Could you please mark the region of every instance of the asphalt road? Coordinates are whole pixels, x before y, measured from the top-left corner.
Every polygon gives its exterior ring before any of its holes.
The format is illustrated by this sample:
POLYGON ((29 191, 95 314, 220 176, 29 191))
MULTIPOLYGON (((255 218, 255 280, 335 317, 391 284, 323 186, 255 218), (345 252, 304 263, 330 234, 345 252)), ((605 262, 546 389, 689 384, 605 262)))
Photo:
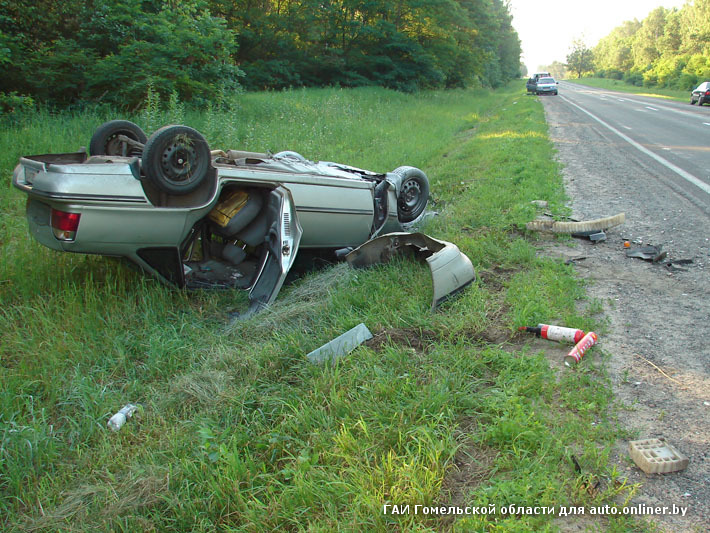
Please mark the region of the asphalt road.
POLYGON ((621 144, 625 144, 669 169, 668 177, 676 187, 677 192, 683 192, 688 198, 696 200, 696 205, 710 205, 710 105, 699 106, 656 98, 633 95, 588 87, 566 82, 560 82, 560 100, 573 107, 587 119, 591 118, 595 124, 607 130, 621 144))
MULTIPOLYGON (((661 506, 686 506, 687 515, 650 516, 665 532, 710 532, 710 106, 696 107, 688 104, 607 91, 561 82, 558 96, 541 96, 551 138, 557 151, 574 217, 588 220, 626 212, 626 224, 607 230, 607 240, 596 244, 577 238, 573 247, 550 240, 545 253, 572 259, 579 275, 587 281, 588 295, 602 305, 607 326, 600 333, 599 343, 587 364, 604 361, 618 408, 618 422, 629 434, 618 441, 610 457, 623 477, 641 487, 632 502, 661 506), (628 457, 628 440, 658 438, 672 444, 691 460, 684 471, 667 474, 644 474, 628 457), (670 260, 686 259, 681 264, 653 263, 625 256, 624 241, 662 246, 670 260), (601 359, 602 350, 609 358, 601 359)), ((590 523, 569 521, 560 525, 564 531, 584 530, 590 523)))

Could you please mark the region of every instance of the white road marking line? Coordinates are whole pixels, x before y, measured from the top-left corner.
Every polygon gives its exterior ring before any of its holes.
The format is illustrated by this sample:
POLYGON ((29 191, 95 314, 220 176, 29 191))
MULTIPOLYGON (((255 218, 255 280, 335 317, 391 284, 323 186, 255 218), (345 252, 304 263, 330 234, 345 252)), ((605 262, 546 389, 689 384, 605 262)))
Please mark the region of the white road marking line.
POLYGON ((645 106, 646 108, 647 109, 655 111, 659 111, 658 110, 657 108, 654 108, 650 106, 645 106))
POLYGON ((632 130, 632 128, 627 126, 621 126, 628 130, 632 130))
POLYGON ((705 122, 702 124, 709 126, 710 126, 710 123, 706 122, 705 122))
POLYGON ((677 166, 638 143, 618 130, 595 115, 561 95, 561 99, 567 102, 589 116, 596 121, 620 137, 625 141, 638 150, 647 155, 670 170, 674 172, 690 183, 696 186, 708 194, 710 194, 710 186, 693 175, 677 166))
MULTIPOLYGON (((674 113, 687 116, 693 118, 693 119, 698 118, 698 114, 694 112, 685 111, 666 105, 661 106, 662 111, 674 113)), ((646 105, 647 102, 642 101, 633 99, 628 99, 629 102, 635 103, 641 105, 646 105)))

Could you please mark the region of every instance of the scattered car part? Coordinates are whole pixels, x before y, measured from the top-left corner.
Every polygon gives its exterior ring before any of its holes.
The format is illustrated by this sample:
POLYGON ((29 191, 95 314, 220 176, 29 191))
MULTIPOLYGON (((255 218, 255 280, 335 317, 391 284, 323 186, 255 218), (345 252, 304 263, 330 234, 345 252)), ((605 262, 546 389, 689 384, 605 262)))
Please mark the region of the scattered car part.
POLYGON ((138 405, 131 404, 127 404, 120 410, 109 419, 107 425, 111 430, 115 432, 121 429, 121 428, 125 423, 128 418, 132 417, 135 412, 139 409, 138 405))
POLYGON ((311 363, 322 363, 326 361, 333 361, 350 353, 358 346, 368 340, 374 337, 364 323, 360 324, 306 355, 308 359, 311 363))
POLYGON ((433 289, 432 310, 447 299, 462 290, 475 280, 475 272, 470 259, 453 244, 445 241, 440 241, 421 233, 410 233, 398 232, 380 236, 365 243, 347 255, 346 259, 353 268, 363 268, 375 264, 387 262, 396 256, 409 253, 426 260, 431 270, 433 289))
POLYGON ((693 259, 678 259, 674 260, 669 260, 663 264, 670 272, 677 271, 687 271, 688 269, 677 266, 678 265, 686 265, 693 264, 693 259))
POLYGON ((604 230, 623 224, 625 221, 625 214, 621 213, 614 216, 587 221, 571 222, 566 222, 550 220, 536 220, 526 223, 526 229, 533 231, 539 231, 557 233, 565 233, 598 232, 604 230))
POLYGON ((125 120, 112 120, 101 125, 96 129, 90 141, 89 148, 90 155, 129 156, 136 156, 142 153, 143 146, 147 141, 147 137, 143 130, 137 125, 132 122, 125 120))
POLYGON ((606 240, 606 234, 604 231, 592 230, 592 231, 572 233, 571 236, 578 238, 584 238, 588 239, 594 243, 601 242, 606 240))
POLYGON ((667 252, 663 251, 661 245, 656 246, 650 245, 633 248, 627 248, 625 253, 627 257, 634 258, 639 258, 647 261, 656 262, 662 261, 667 256, 667 252))
POLYGON ((582 358, 587 350, 597 342, 598 338, 597 334, 594 332, 589 332, 583 336, 564 358, 564 362, 566 366, 571 366, 579 362, 582 358))
POLYGON ((669 473, 684 470, 687 466, 689 462, 688 457, 683 454, 670 444, 658 439, 647 439, 643 440, 629 441, 629 452, 631 457, 639 468, 648 474, 655 473, 669 473))

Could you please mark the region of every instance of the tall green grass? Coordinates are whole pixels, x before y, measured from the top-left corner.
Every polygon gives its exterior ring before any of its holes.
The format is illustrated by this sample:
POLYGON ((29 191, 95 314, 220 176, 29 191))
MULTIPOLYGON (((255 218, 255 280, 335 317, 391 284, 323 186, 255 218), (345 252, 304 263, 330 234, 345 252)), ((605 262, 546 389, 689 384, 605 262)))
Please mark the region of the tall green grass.
MULTIPOLYGON (((547 199, 556 212, 564 211, 565 196, 540 104, 512 87, 496 92, 449 91, 406 95, 380 89, 329 89, 247 94, 218 108, 196 113, 174 100, 165 111, 154 101, 132 118, 149 132, 168 122, 184 122, 204 132, 212 147, 262 151, 297 150, 310 159, 335 160, 383 172, 404 164, 422 167, 430 176, 435 216, 421 228, 431 235, 455 242, 473 261, 480 280, 432 314, 430 275, 425 265, 404 260, 356 272, 342 264, 309 274, 284 289, 273 308, 244 322, 230 324, 230 311, 244 307, 245 295, 231 292, 185 292, 163 287, 113 259, 56 253, 34 244, 25 228, 22 194, 7 187, 2 190, 2 262, 0 270, 0 527, 7 530, 328 531, 541 530, 554 527, 551 516, 438 517, 429 515, 384 515, 384 504, 553 505, 610 501, 621 491, 612 483, 595 496, 587 493, 568 456, 574 451, 586 472, 607 472, 607 457, 616 433, 610 413, 610 391, 593 350, 576 371, 564 371, 514 333, 517 326, 553 320, 588 329, 599 321, 577 310, 585 292, 568 266, 537 256, 534 237, 520 228, 536 214, 531 199, 547 199), (305 354, 362 321, 377 337, 337 363, 317 367, 307 362, 305 354), (108 416, 130 401, 143 407, 118 434, 106 430, 108 416), (474 463, 485 458, 468 478, 463 465, 474 463), (463 468, 464 483, 454 473, 463 468)), ((20 154, 70 150, 87 143, 94 128, 109 117, 98 113, 48 115, 44 112, 0 129, 0 170, 8 176, 20 154)))

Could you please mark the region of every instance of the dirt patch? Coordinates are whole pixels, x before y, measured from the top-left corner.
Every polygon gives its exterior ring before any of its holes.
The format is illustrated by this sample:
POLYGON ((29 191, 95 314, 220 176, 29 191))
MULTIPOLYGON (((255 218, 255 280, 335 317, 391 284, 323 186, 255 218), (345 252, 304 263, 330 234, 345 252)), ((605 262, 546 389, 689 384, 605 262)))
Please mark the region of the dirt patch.
POLYGON ((545 99, 544 104, 551 137, 563 165, 566 188, 575 218, 587 220, 626 212, 626 224, 608 231, 607 240, 595 245, 586 240, 575 240, 571 246, 550 242, 541 253, 568 259, 586 255, 586 260, 573 262, 577 273, 588 282, 588 295, 602 303, 609 324, 598 345, 611 356, 607 366, 617 404, 621 407, 618 421, 628 431, 629 439, 617 443, 612 460, 630 483, 641 483, 641 488, 631 504, 688 507, 687 514, 649 517, 663 530, 677 532, 710 531, 710 351, 707 346, 710 335, 710 280, 706 267, 710 263, 709 210, 671 184, 673 179, 668 170, 640 153, 631 151, 618 138, 599 129, 593 122, 559 100, 545 99), (663 438, 689 457, 690 463, 686 471, 661 475, 645 475, 628 457, 628 441, 643 438, 663 438), (670 259, 688 258, 694 261, 683 270, 671 271, 661 265, 626 257, 623 244, 627 240, 662 246, 670 259))
POLYGON ((408 347, 414 350, 418 353, 426 353, 431 345, 438 339, 439 335, 432 331, 412 328, 391 328, 379 332, 373 335, 373 338, 363 343, 374 351, 382 351, 387 345, 391 345, 408 347))
MULTIPOLYGON (((442 499, 439 504, 445 506, 465 507, 469 499, 469 494, 491 477, 498 452, 494 449, 486 447, 473 443, 470 438, 471 434, 477 431, 477 425, 475 419, 462 419, 458 432, 458 437, 463 443, 454 456, 453 463, 442 484, 440 495, 442 499)), ((452 516, 442 521, 444 527, 451 525, 456 519, 452 516)))

